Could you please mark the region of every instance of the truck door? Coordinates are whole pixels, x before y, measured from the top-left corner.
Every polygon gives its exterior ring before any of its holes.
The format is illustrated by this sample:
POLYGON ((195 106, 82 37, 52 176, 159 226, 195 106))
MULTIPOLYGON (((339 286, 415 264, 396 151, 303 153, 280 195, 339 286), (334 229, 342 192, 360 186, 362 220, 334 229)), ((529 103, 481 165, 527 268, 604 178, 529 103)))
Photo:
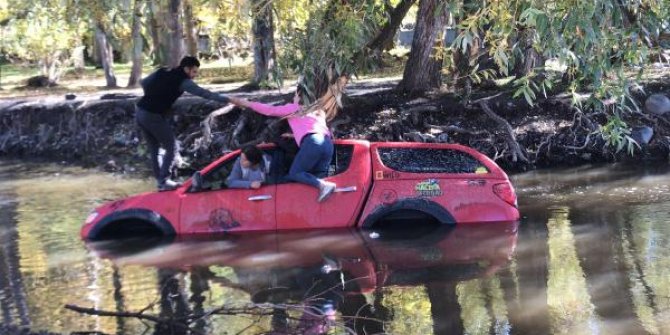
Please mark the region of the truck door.
POLYGON ((203 189, 197 192, 186 192, 182 200, 181 218, 182 230, 186 233, 210 233, 231 231, 276 230, 275 216, 275 185, 264 185, 258 189, 231 189, 226 187, 225 181, 232 170, 233 165, 239 156, 239 152, 232 154, 217 166, 203 176, 203 189))
POLYGON ((318 190, 310 186, 293 182, 281 184, 277 184, 276 215, 278 229, 331 228, 353 226, 361 209, 371 183, 371 175, 369 141, 341 140, 335 142, 335 151, 328 177, 325 179, 337 184, 338 188, 330 198, 321 203, 317 203, 318 190))

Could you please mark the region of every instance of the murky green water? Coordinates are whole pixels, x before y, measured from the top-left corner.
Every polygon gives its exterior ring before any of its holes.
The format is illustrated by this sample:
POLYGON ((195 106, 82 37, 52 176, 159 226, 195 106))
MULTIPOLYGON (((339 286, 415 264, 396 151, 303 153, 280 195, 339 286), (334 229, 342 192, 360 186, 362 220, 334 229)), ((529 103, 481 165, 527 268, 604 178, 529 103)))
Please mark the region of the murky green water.
POLYGON ((178 324, 156 326, 149 320, 83 315, 64 308, 66 304, 113 312, 130 311, 158 317, 198 315, 198 320, 180 320, 195 334, 305 334, 328 330, 330 334, 346 334, 348 330, 363 334, 670 334, 670 178, 666 169, 586 168, 527 173, 513 177, 523 217, 521 224, 489 225, 430 231, 423 235, 411 230, 400 233, 346 230, 236 236, 227 239, 158 241, 153 245, 130 241, 87 245, 79 239, 79 226, 91 208, 100 202, 152 189, 149 181, 50 165, 39 166, 13 162, 0 163, 0 324, 57 332, 96 331, 107 334, 186 334, 186 329, 178 324), (246 312, 238 315, 203 315, 218 308, 220 312, 246 312), (325 310, 335 314, 326 322, 318 315, 325 310))

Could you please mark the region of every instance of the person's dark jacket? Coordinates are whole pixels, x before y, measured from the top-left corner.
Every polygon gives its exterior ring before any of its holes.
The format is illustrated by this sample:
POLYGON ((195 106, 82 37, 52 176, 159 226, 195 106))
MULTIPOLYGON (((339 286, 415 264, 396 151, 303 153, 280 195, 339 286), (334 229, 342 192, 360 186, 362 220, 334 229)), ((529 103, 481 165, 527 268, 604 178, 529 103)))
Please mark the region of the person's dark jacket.
POLYGON ((185 91, 197 96, 212 100, 228 103, 229 99, 222 95, 210 91, 199 86, 189 78, 182 68, 177 68, 172 69, 160 68, 142 80, 141 84, 145 95, 138 101, 137 106, 152 113, 163 114, 167 113, 174 103, 185 91))

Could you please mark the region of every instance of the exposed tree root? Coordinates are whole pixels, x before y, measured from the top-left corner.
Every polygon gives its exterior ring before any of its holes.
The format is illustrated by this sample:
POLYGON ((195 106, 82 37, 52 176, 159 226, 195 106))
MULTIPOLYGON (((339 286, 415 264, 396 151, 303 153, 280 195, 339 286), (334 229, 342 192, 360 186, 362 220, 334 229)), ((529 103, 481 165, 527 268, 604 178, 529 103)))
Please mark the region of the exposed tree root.
POLYGON ((233 105, 228 105, 228 106, 215 110, 208 115, 201 123, 202 133, 202 139, 200 142, 200 147, 209 146, 212 141, 212 133, 211 129, 216 126, 215 119, 220 116, 227 114, 236 107, 233 105))
POLYGON ((438 129, 439 130, 443 132, 449 132, 466 134, 473 135, 486 135, 490 136, 491 135, 489 131, 483 130, 471 130, 467 129, 457 126, 454 125, 444 126, 433 125, 426 122, 424 122, 424 126, 428 128, 438 129))
POLYGON ((488 105, 486 101, 480 101, 479 105, 486 114, 493 119, 504 129, 506 137, 508 148, 511 152, 512 158, 512 162, 517 162, 518 159, 526 163, 530 163, 530 162, 524 153, 516 139, 513 128, 511 126, 506 120, 494 113, 488 105))

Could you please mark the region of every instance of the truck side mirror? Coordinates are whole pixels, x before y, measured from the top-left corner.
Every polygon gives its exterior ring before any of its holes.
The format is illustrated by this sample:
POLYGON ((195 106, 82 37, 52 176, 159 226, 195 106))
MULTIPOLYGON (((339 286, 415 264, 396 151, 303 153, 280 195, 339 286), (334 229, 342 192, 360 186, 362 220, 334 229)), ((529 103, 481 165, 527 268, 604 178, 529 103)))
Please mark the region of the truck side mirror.
POLYGON ((192 181, 191 186, 189 191, 192 192, 197 192, 201 190, 203 181, 202 180, 202 176, 200 172, 201 171, 197 171, 193 174, 192 179, 192 181))

